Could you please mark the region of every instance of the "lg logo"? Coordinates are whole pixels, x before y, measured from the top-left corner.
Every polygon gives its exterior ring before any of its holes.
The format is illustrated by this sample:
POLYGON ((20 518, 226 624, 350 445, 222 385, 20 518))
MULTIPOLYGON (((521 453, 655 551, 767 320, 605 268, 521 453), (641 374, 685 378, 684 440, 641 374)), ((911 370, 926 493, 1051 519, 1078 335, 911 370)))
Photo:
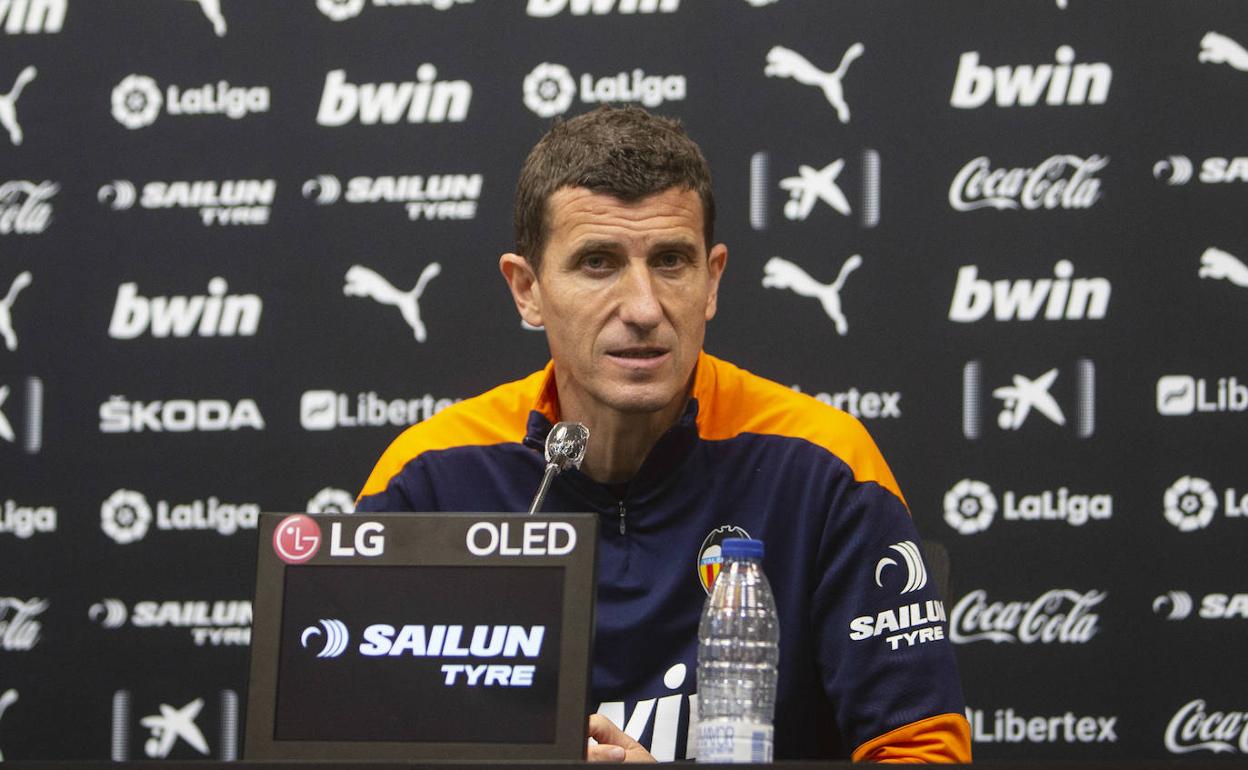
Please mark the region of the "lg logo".
MULTIPOLYGON (((273 547, 278 558, 288 564, 303 564, 315 557, 322 543, 322 534, 319 525, 307 514, 294 514, 283 519, 274 530, 273 547)), ((330 523, 330 557, 375 557, 384 554, 385 548, 384 524, 373 521, 365 521, 356 525, 352 538, 354 544, 344 545, 343 522, 330 523)))

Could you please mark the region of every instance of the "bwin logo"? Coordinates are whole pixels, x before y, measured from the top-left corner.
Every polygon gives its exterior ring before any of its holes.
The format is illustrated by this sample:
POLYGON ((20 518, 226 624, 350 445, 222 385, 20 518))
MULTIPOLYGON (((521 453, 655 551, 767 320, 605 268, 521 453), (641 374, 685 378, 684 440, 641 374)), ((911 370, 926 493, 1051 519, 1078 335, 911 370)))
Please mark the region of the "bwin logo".
POLYGON ((5 34, 18 34, 59 33, 62 28, 67 9, 68 0, 2 0, 0 4, 0 20, 5 34))
POLYGON ((227 295, 228 286, 225 279, 218 276, 208 282, 208 295, 144 297, 138 294, 136 282, 120 284, 108 332, 110 337, 117 339, 134 339, 147 332, 156 338, 175 337, 252 336, 256 334, 263 307, 262 299, 255 294, 227 295))
POLYGON ((567 9, 573 16, 584 16, 592 13, 596 15, 606 15, 614 11, 620 14, 642 14, 673 13, 679 9, 680 0, 529 0, 526 10, 527 16, 543 18, 554 16, 567 9))
POLYGON ((842 337, 848 333, 848 322, 843 313, 840 292, 848 275, 862 265, 862 258, 856 254, 848 258, 841 268, 835 281, 826 285, 817 281, 799 266, 779 257, 771 257, 764 267, 763 287, 768 288, 789 289, 800 296, 818 298, 825 312, 833 321, 838 334, 842 337))
POLYGON ((415 124, 424 123, 461 122, 466 118, 473 95, 472 85, 465 80, 437 81, 437 69, 432 63, 423 63, 416 69, 416 81, 354 84, 347 81, 345 70, 337 69, 327 73, 316 120, 319 125, 331 127, 342 126, 356 119, 363 125, 387 124, 394 125, 404 121, 415 124))
POLYGON ((1107 99, 1113 75, 1110 65, 1102 62, 1074 64, 1075 52, 1070 46, 1064 45, 1055 50, 1056 64, 1027 65, 990 67, 981 65, 978 51, 968 51, 961 55, 950 100, 952 106, 963 109, 973 109, 982 106, 995 97, 996 106, 1035 106, 1042 101, 1049 106, 1067 105, 1104 104, 1107 99))
POLYGON ((1193 608, 1193 601, 1191 595, 1184 591, 1170 591, 1165 594, 1159 596, 1154 599, 1152 606, 1154 613, 1159 614, 1166 612, 1166 621, 1184 620, 1191 615, 1193 608), (1169 608, 1167 613, 1167 604, 1169 608))
POLYGON ((959 268, 948 314, 950 321, 965 323, 977 322, 990 314, 996 321, 1071 320, 1099 320, 1105 318, 1112 288, 1107 278, 1072 278, 1074 270, 1071 261, 1062 259, 1053 268, 1054 278, 987 281, 979 278, 977 265, 966 265, 959 268))
POLYGON ((1160 181, 1164 177, 1168 177, 1166 181, 1168 185, 1174 186, 1185 185, 1192 179, 1194 167, 1191 160, 1185 156, 1173 155, 1167 159, 1158 161, 1153 167, 1153 176, 1160 181))
POLYGON ((344 623, 335 619, 320 619, 320 626, 310 626, 304 629, 300 638, 301 646, 307 650, 312 637, 324 635, 324 643, 321 650, 315 656, 319 658, 335 658, 341 656, 345 651, 349 642, 349 633, 344 623))
POLYGON ((820 88, 828 102, 836 110, 839 121, 846 125, 850 119, 850 109, 845 99, 842 81, 850 64, 864 53, 865 47, 861 42, 855 42, 845 52, 837 69, 831 72, 825 72, 816 67, 799 53, 781 46, 774 46, 768 53, 764 74, 768 77, 790 78, 801 84, 820 88))
POLYGON ((433 261, 422 271, 415 286, 411 290, 401 291, 376 272, 361 265, 354 265, 347 271, 343 291, 346 296, 368 297, 382 304, 397 306, 405 320, 412 329, 415 339, 419 342, 424 342, 428 335, 420 314, 419 302, 428 283, 442 271, 439 263, 433 261))
MULTIPOLYGON (((890 546, 890 549, 901 555, 906 564, 907 579, 905 584, 898 593, 903 594, 919 590, 926 586, 928 581, 928 573, 919 551, 918 547, 914 541, 903 541, 890 546)), ((875 568, 875 582, 878 587, 883 587, 882 576, 883 571, 889 566, 897 566, 898 562, 887 556, 878 561, 875 568)))

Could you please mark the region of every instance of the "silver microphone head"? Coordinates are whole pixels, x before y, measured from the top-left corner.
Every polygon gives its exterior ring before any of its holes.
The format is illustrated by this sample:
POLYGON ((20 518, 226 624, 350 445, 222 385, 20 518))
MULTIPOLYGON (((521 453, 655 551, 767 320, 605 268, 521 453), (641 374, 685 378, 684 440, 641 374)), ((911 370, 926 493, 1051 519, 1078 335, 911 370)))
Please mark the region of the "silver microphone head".
POLYGON ((550 430, 545 443, 545 456, 547 463, 555 465, 560 472, 570 467, 579 469, 585 455, 589 432, 586 426, 577 422, 559 422, 550 430))

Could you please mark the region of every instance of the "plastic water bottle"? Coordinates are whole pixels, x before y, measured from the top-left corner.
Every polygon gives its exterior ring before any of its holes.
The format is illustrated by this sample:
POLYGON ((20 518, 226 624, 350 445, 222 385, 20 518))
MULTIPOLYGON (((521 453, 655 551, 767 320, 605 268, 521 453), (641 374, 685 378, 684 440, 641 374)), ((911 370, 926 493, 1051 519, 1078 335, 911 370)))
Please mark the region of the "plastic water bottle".
POLYGON ((773 761, 773 725, 777 676, 779 626, 773 594, 760 565, 764 550, 762 541, 732 538, 722 541, 722 567, 706 603, 699 627, 697 761, 716 763, 773 761))

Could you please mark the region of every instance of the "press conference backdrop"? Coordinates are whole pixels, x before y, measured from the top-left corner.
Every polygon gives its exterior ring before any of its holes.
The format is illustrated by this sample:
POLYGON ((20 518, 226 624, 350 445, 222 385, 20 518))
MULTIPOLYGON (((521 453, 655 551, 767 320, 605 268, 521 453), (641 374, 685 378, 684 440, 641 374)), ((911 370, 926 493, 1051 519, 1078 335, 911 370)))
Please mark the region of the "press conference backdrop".
MULTIPOLYGON (((869 427, 899 478, 922 536, 946 544, 954 569, 945 605, 980 757, 1166 757, 1248 753, 1245 682, 1248 372, 1242 345, 1248 325, 1248 108, 1248 10, 1241 1, 946 0, 3 0, 0 16, 0 752, 10 758, 235 758, 246 674, 257 511, 347 510, 380 451, 404 426, 546 363, 543 334, 522 328, 495 264, 511 242, 511 198, 522 157, 551 122, 607 102, 636 103, 682 119, 713 165, 720 212, 716 234, 731 250, 707 350, 854 413, 869 427)), ((898 656, 919 642, 894 596, 867 612, 898 656)), ((656 720, 653 701, 604 705, 640 734, 656 720)), ((668 678, 685 728, 693 673, 675 665, 668 678)))

